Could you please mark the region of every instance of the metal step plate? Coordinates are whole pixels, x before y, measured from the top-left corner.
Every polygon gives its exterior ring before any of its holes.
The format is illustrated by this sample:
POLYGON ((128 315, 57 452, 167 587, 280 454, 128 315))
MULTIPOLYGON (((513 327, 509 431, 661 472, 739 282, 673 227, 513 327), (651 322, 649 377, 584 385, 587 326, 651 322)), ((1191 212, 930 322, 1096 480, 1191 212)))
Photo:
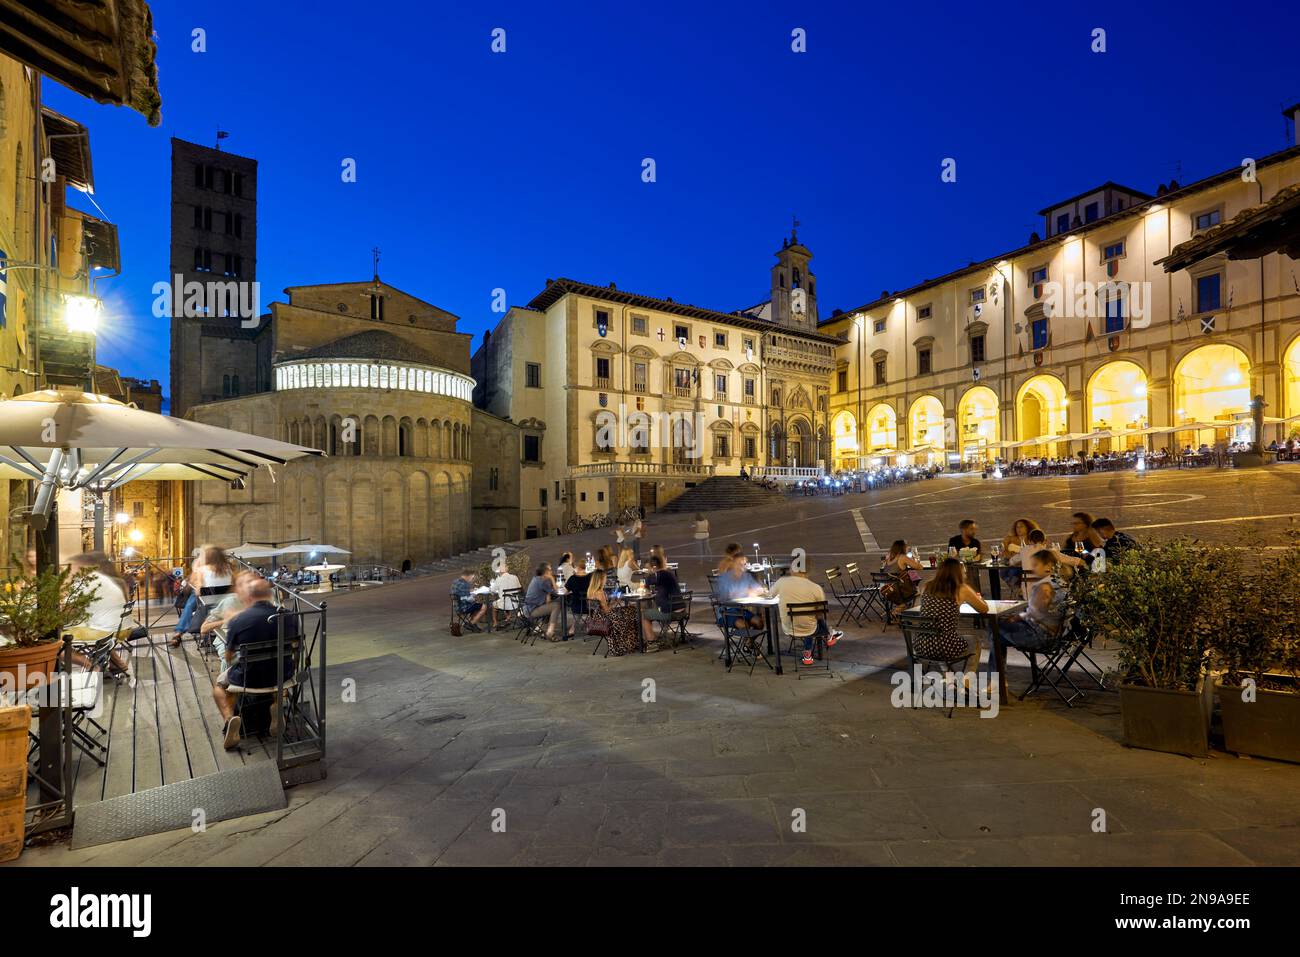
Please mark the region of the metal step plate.
POLYGON ((192 826, 196 818, 195 810, 202 809, 206 824, 284 808, 288 804, 275 761, 262 761, 254 764, 182 781, 77 807, 75 816, 71 846, 75 849, 134 838, 192 826))

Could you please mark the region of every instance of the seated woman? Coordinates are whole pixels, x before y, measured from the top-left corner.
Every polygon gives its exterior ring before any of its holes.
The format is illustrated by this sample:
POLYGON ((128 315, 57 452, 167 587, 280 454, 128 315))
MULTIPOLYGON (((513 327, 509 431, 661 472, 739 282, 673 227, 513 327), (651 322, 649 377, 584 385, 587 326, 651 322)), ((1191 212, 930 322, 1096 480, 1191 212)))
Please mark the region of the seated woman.
POLYGON ((179 647, 185 634, 196 631, 202 617, 197 617, 200 610, 200 596, 204 596, 229 592, 232 584, 233 568, 221 548, 213 545, 205 545, 200 548, 200 558, 193 564, 189 581, 193 590, 187 600, 170 643, 172 647, 179 647))
POLYGON ((1000 619, 1000 632, 1006 644, 1024 651, 1040 650, 1056 641, 1061 631, 1070 586, 1059 574, 1060 563, 1056 554, 1046 549, 1034 553, 1025 560, 1028 573, 1037 579, 1029 590, 1028 606, 1023 612, 1000 619))
POLYGON ((620 587, 625 590, 632 586, 634 574, 638 571, 638 566, 633 549, 624 547, 618 557, 616 572, 617 579, 620 587))
POLYGON ((575 573, 571 552, 564 552, 561 556, 557 568, 557 576, 562 579, 567 579, 573 576, 575 573))
POLYGON ((1016 519, 1008 534, 1002 539, 1002 551, 1008 566, 999 572, 1003 583, 1012 588, 1018 586, 1023 575, 1022 561, 1027 547, 1030 533, 1038 529, 1037 524, 1028 518, 1016 519))
POLYGON ((647 587, 653 589, 655 597, 654 603, 645 609, 642 623, 645 646, 649 649, 656 646, 655 624, 670 621, 675 599, 681 595, 680 585, 675 575, 667 566, 665 561, 659 556, 652 554, 648 561, 650 570, 646 581, 647 587))
POLYGON ((604 633, 611 655, 620 656, 638 649, 641 637, 638 622, 638 606, 632 603, 611 601, 605 590, 607 570, 598 567, 591 575, 587 590, 588 632, 593 632, 593 624, 604 633))
POLYGON ((895 577, 897 581, 889 583, 882 588, 882 593, 886 599, 895 604, 909 603, 915 598, 917 586, 921 579, 920 571, 923 567, 920 562, 910 556, 910 550, 905 540, 896 540, 882 560, 882 571, 895 577))
MULTIPOLYGON (((82 623, 67 629, 75 641, 88 644, 112 636, 121 642, 134 635, 135 628, 129 621, 124 625, 123 618, 126 601, 124 584, 115 574, 115 568, 104 553, 91 551, 77 555, 70 559, 69 564, 74 573, 83 570, 90 570, 94 573, 87 586, 93 596, 87 611, 89 617, 82 623)), ((119 649, 114 647, 109 656, 109 674, 129 675, 129 660, 119 649)), ((72 660, 88 670, 94 666, 88 656, 79 651, 74 651, 72 660)))
POLYGON ((940 563, 935 575, 922 587, 919 611, 921 615, 934 620, 937 628, 933 634, 920 637, 912 649, 916 657, 933 661, 956 661, 969 655, 978 663, 980 651, 978 636, 972 633, 962 633, 957 630, 960 605, 965 603, 981 613, 987 613, 988 607, 981 595, 966 581, 965 568, 960 560, 950 557, 940 563))

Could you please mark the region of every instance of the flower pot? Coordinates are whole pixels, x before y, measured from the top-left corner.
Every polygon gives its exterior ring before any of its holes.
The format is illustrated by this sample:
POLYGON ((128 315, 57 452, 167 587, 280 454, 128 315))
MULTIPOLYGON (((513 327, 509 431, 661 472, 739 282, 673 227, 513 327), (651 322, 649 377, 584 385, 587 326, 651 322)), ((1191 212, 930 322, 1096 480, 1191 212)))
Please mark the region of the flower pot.
MULTIPOLYGON (((1240 687, 1216 682, 1215 688, 1219 696, 1226 748, 1234 752, 1300 763, 1300 689, 1288 692, 1255 688, 1255 701, 1243 701, 1240 687)), ((1266 675, 1279 682, 1290 683, 1290 678, 1277 675, 1266 675)))
POLYGON ((62 647, 62 642, 53 641, 25 647, 9 645, 0 648, 0 689, 10 691, 25 690, 33 686, 48 685, 59 653, 62 647), (18 687, 21 675, 24 685, 18 687))
POLYGON ((1209 686, 1203 683, 1196 691, 1169 690, 1122 683, 1119 691, 1125 744, 1132 747, 1203 757, 1208 755, 1208 735, 1213 698, 1208 690, 1209 686))

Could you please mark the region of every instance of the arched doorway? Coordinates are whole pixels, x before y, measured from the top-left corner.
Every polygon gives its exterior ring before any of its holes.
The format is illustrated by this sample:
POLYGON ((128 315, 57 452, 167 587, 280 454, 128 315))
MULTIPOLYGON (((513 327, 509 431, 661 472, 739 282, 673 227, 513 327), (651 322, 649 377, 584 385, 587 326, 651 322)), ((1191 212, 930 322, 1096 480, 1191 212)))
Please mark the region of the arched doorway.
MULTIPOLYGON (((1289 418, 1300 414, 1300 337, 1297 337, 1285 352, 1283 362, 1284 404, 1283 417, 1289 418)), ((1300 421, 1285 424, 1279 438, 1284 439, 1300 429, 1300 421)))
POLYGON ((1191 429, 1175 433, 1175 440, 1195 446, 1203 443, 1212 445, 1218 437, 1226 437, 1230 441, 1250 441, 1254 435, 1250 417, 1250 360, 1240 348, 1224 343, 1218 343, 1197 348, 1184 357, 1177 366, 1174 376, 1175 425, 1213 423, 1211 428, 1191 429))
POLYGON ((832 461, 834 470, 850 470, 858 467, 859 445, 856 419, 850 410, 842 410, 833 417, 831 423, 832 461))
POLYGON ((1049 437, 1066 434, 1068 430, 1068 401, 1066 388, 1060 379, 1052 375, 1040 374, 1029 379, 1019 390, 1016 403, 1018 441, 1039 440, 1021 448, 1026 454, 1055 456, 1064 452, 1049 437))
POLYGON ((909 415, 910 442, 908 447, 913 450, 923 450, 918 453, 917 461, 933 464, 942 464, 946 447, 944 428, 944 411, 941 401, 933 395, 922 395, 912 404, 909 415))
POLYGON ((968 390, 962 397, 958 406, 959 445, 963 461, 978 461, 990 458, 994 455, 990 445, 998 441, 998 416, 999 402, 996 394, 987 386, 977 386, 968 390))
MULTIPOLYGON (((1137 430, 1147 427, 1149 420, 1149 408, 1147 375, 1137 364, 1126 360, 1109 362, 1094 372, 1087 387, 1088 432, 1105 431, 1137 430)), ((1122 450, 1145 444, 1142 436, 1130 435, 1101 442, 1101 451, 1122 450)))
POLYGON ((813 434, 810 424, 804 418, 797 418, 790 421, 787 443, 786 461, 781 464, 802 468, 812 467, 812 457, 815 452, 813 444, 813 434))
POLYGON ((866 425, 867 439, 867 449, 872 453, 885 453, 898 451, 897 414, 891 406, 881 403, 873 407, 867 415, 866 425))

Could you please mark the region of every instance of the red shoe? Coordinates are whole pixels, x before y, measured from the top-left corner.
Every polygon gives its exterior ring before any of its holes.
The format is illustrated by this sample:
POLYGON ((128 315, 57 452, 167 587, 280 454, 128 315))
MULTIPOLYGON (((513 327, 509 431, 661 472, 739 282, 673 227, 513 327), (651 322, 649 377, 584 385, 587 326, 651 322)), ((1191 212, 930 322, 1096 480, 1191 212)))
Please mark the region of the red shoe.
POLYGON ((844 633, 839 630, 833 630, 827 638, 825 643, 827 647, 834 647, 840 639, 844 637, 844 633))
POLYGON ((807 666, 812 666, 815 662, 811 651, 805 651, 803 654, 802 665, 807 666))

